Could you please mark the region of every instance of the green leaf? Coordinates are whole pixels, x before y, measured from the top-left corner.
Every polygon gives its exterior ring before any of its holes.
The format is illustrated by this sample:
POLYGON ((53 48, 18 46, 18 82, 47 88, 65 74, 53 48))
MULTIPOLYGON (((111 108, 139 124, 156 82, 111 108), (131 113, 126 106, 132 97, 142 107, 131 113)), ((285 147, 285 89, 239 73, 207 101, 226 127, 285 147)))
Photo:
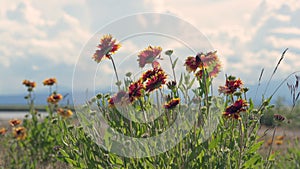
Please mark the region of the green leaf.
POLYGON ((249 150, 248 149, 248 153, 253 153, 257 151, 261 146, 264 142, 265 141, 261 141, 259 142, 258 142, 251 146, 249 150))
POLYGON ((178 60, 178 58, 176 58, 172 65, 172 69, 174 69, 178 60))
POLYGON ((250 168, 254 166, 253 165, 261 158, 260 156, 256 154, 257 155, 252 156, 249 160, 244 163, 244 167, 246 168, 250 168))

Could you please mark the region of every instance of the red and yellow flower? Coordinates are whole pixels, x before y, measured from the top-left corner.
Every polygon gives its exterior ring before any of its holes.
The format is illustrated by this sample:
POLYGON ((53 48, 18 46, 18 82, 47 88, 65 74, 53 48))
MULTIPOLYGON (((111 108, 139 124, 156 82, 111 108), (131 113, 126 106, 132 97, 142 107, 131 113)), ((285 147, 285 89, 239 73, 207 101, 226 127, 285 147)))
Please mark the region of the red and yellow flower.
POLYGON ((73 113, 70 109, 58 108, 57 111, 57 113, 61 116, 65 118, 68 118, 72 116, 73 114, 73 113))
POLYGON ((9 124, 13 127, 18 125, 21 124, 21 120, 13 119, 9 121, 9 124))
POLYGON ((56 104, 61 100, 63 99, 63 96, 60 94, 53 93, 53 94, 48 97, 47 100, 48 103, 56 104))
POLYGON ((166 83, 166 80, 167 76, 164 71, 160 68, 154 68, 151 70, 149 70, 142 75, 141 80, 144 84, 145 82, 145 90, 148 92, 150 92, 161 87, 162 85, 166 83))
POLYGON ((18 140, 24 140, 26 138, 27 134, 26 133, 26 129, 23 127, 16 127, 18 128, 13 128, 13 133, 14 137, 18 140))
POLYGON ((138 57, 139 66, 142 68, 147 64, 152 64, 153 68, 155 67, 159 67, 159 63, 156 60, 159 55, 160 57, 160 54, 162 50, 162 48, 158 46, 159 47, 155 47, 149 46, 138 54, 139 59, 138 57))
POLYGON ((241 89, 243 87, 243 83, 241 79, 236 79, 235 77, 231 76, 229 76, 226 81, 225 86, 220 86, 218 90, 219 90, 219 93, 226 94, 232 94, 236 91, 238 90, 236 89, 241 89))
POLYGON ((128 88, 129 92, 128 91, 129 98, 131 102, 138 98, 142 96, 142 91, 144 88, 144 86, 140 80, 138 81, 133 83, 132 82, 128 88))
POLYGON ((36 87, 36 83, 34 81, 24 80, 23 80, 22 84, 26 86, 27 87, 32 89, 36 87))
POLYGON ((5 135, 7 131, 7 129, 3 127, 1 128, 0 129, 0 135, 5 135))
POLYGON ((52 85, 57 83, 57 82, 56 78, 47 78, 49 79, 45 79, 43 82, 43 85, 48 86, 52 86, 52 85))
POLYGON ((235 101, 233 105, 228 106, 225 110, 225 112, 223 112, 223 116, 227 118, 241 119, 240 118, 240 112, 246 111, 248 105, 246 101, 242 99, 238 99, 240 100, 235 101))
POLYGON ((122 90, 121 90, 112 97, 110 98, 108 102, 110 103, 108 104, 112 107, 119 106, 124 106, 129 104, 130 103, 129 94, 126 92, 122 90))
POLYGON ((172 99, 165 104, 164 103, 164 108, 167 109, 173 109, 179 104, 180 100, 180 98, 174 98, 172 99))
POLYGON ((114 38, 110 35, 105 35, 101 38, 100 43, 97 47, 99 48, 97 49, 92 58, 98 63, 104 58, 106 58, 110 59, 111 54, 114 54, 121 46, 120 44, 116 43, 116 39, 112 39, 114 38))

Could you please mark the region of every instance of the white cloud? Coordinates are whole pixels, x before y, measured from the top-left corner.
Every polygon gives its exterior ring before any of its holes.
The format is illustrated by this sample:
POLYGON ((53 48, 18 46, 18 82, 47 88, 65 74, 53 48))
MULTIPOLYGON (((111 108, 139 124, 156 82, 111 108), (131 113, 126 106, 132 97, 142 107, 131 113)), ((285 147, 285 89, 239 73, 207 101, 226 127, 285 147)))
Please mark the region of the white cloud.
POLYGON ((266 39, 273 47, 278 48, 280 49, 284 47, 288 47, 296 49, 300 49, 300 45, 299 47, 300 42, 300 38, 287 38, 289 39, 283 38, 279 38, 275 36, 271 36, 266 39))
POLYGON ((280 28, 275 28, 271 30, 272 33, 276 33, 289 35, 293 34, 296 35, 300 35, 300 28, 294 27, 278 27, 280 28))

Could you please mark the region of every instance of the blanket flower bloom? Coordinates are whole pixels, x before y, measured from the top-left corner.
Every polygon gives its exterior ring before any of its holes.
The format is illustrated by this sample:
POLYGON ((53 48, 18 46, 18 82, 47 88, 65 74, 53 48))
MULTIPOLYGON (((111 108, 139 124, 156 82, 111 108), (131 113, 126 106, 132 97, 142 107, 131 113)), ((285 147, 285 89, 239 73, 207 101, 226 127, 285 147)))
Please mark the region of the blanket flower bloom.
POLYGON ((13 133, 14 137, 18 140, 24 140, 26 138, 27 134, 26 133, 26 129, 23 127, 18 127, 13 129, 13 133))
POLYGON ((57 111, 57 113, 61 116, 65 118, 68 118, 72 116, 73 114, 73 112, 69 109, 58 108, 57 111))
POLYGON ((7 129, 5 128, 0 128, 0 135, 5 135, 7 131, 7 129))
POLYGON ((174 98, 172 99, 165 104, 164 103, 164 108, 167 109, 173 109, 179 104, 180 100, 180 98, 174 98))
POLYGON ((112 97, 110 98, 108 102, 109 102, 109 104, 111 107, 120 106, 128 105, 130 102, 129 98, 128 93, 122 90, 121 90, 112 97))
POLYGON ((61 99, 62 101, 63 96, 60 94, 53 93, 53 94, 48 97, 47 100, 48 103, 57 104, 61 99))
POLYGON ((145 83, 145 90, 148 92, 150 92, 161 87, 162 85, 166 83, 166 80, 167 76, 164 71, 160 68, 154 68, 151 70, 149 70, 145 72, 142 76, 140 80, 144 83, 145 83))
POLYGON ((240 112, 246 111, 247 109, 248 104, 247 104, 246 100, 240 99, 236 101, 235 101, 233 105, 228 106, 225 110, 225 112, 223 112, 223 116, 225 116, 227 118, 240 119, 240 112))
POLYGON ((21 124, 21 120, 13 119, 9 121, 9 124, 13 127, 18 125, 21 124))
POLYGON ((159 63, 155 60, 159 57, 162 50, 162 48, 160 47, 155 47, 149 46, 138 54, 139 59, 138 57, 139 66, 142 68, 147 64, 152 64, 153 69, 155 67, 159 67, 159 63))
POLYGON ((203 73, 204 69, 207 71, 209 77, 216 77, 217 75, 221 70, 221 64, 219 59, 216 53, 217 53, 216 51, 214 52, 210 52, 205 54, 201 53, 196 55, 195 57, 191 56, 187 57, 184 66, 186 66, 186 70, 189 72, 196 72, 195 76, 198 78, 202 78, 203 73))
POLYGON ((56 78, 47 78, 49 79, 45 79, 43 82, 43 85, 46 86, 51 86, 57 83, 57 82, 56 78))
POLYGON ((97 49, 92 58, 98 63, 103 59, 106 58, 110 59, 111 54, 114 54, 121 46, 120 44, 116 43, 116 39, 112 39, 114 38, 110 35, 105 35, 101 38, 100 43, 97 47, 100 49, 97 49))
POLYGON ((232 94, 236 91, 238 90, 236 89, 241 89, 243 85, 243 83, 241 79, 237 79, 233 76, 229 76, 226 81, 225 86, 220 86, 219 89, 218 88, 220 94, 232 94))
POLYGON ((132 82, 128 88, 129 92, 130 93, 128 93, 130 101, 131 102, 138 98, 142 96, 142 91, 144 88, 144 86, 140 80, 138 81, 133 83, 132 82))
POLYGON ((23 80, 22 84, 29 88, 33 88, 32 89, 36 87, 36 83, 34 81, 24 80, 23 80))

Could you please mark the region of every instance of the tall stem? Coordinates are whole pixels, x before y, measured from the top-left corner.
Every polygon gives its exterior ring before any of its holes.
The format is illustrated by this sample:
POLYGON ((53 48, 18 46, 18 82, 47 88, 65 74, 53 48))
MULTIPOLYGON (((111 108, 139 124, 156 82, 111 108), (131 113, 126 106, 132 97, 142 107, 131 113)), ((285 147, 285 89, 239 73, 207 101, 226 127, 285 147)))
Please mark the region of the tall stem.
POLYGON ((117 84, 119 91, 120 89, 120 84, 118 83, 120 83, 117 72, 115 64, 113 59, 110 55, 110 59, 112 62, 115 74, 117 80, 117 84))

